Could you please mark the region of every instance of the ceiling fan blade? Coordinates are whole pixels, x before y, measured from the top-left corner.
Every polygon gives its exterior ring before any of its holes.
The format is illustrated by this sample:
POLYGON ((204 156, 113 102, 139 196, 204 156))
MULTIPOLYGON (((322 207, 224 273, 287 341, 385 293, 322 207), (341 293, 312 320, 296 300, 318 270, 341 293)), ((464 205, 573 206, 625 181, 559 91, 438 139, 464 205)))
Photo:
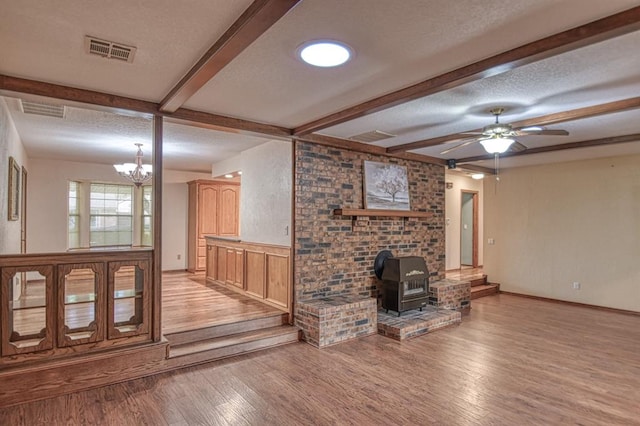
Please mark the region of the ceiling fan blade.
POLYGON ((450 152, 469 145, 476 142, 479 139, 475 138, 471 138, 465 142, 462 143, 450 148, 445 150, 440 153, 442 155, 446 154, 450 152))
POLYGON ((459 134, 470 135, 483 135, 483 132, 479 131, 481 132, 462 132, 459 134))
POLYGON ((521 129, 513 131, 515 136, 538 135, 561 136, 565 136, 569 135, 569 132, 565 130, 550 130, 546 129, 536 130, 528 130, 521 129))
POLYGON ((527 149, 528 149, 525 145, 517 141, 515 141, 510 147, 508 151, 511 152, 521 152, 527 149))

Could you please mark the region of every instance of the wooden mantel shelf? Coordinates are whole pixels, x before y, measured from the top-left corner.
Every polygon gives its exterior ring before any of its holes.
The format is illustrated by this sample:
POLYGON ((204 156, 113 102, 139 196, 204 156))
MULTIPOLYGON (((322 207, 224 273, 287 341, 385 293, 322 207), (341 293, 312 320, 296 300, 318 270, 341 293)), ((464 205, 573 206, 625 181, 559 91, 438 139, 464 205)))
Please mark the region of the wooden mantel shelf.
POLYGON ((334 216, 352 216, 356 217, 358 216, 381 217, 425 218, 431 217, 432 213, 428 212, 412 211, 394 210, 372 209, 336 209, 332 212, 334 216))

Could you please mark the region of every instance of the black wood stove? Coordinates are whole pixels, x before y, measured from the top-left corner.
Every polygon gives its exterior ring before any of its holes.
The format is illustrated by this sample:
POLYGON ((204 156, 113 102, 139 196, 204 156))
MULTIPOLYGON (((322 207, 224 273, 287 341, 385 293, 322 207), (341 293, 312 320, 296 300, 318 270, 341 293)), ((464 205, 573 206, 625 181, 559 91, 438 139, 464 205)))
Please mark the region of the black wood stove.
POLYGON ((421 309, 428 304, 429 278, 429 273, 425 261, 422 257, 414 256, 408 256, 404 257, 384 257, 381 276, 382 282, 382 307, 388 312, 389 310, 396 311, 399 317, 402 312, 418 308, 421 309))

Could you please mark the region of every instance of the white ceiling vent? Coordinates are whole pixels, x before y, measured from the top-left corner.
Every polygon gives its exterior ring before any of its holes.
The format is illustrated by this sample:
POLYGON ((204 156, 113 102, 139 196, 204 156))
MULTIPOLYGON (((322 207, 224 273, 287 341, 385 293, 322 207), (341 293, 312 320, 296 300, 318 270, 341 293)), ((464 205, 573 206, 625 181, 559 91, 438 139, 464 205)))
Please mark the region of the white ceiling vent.
POLYGON ((103 40, 90 36, 85 36, 85 51, 90 54, 96 55, 107 58, 114 59, 126 62, 132 62, 136 51, 136 47, 128 46, 119 43, 103 40))
POLYGON ((386 139, 395 137, 396 135, 377 130, 371 131, 352 136, 348 139, 354 140, 360 142, 370 143, 375 142, 386 139))
POLYGON ((31 102, 30 101, 20 100, 21 109, 23 113, 28 114, 32 114, 45 116, 59 118, 64 118, 65 114, 65 106, 52 104, 31 102))

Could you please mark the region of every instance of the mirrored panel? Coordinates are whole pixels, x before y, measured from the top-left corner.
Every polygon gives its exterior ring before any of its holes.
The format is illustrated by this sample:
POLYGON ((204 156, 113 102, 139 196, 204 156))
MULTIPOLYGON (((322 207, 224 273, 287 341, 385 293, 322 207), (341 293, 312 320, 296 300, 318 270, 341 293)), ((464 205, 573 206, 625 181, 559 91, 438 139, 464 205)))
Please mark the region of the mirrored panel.
POLYGON ((24 271, 13 274, 9 287, 9 342, 17 348, 25 348, 39 345, 46 335, 47 331, 47 284, 46 277, 37 271, 24 271))
POLYGON ((73 269, 64 276, 64 329, 65 337, 72 340, 87 339, 91 338, 95 334, 97 327, 96 319, 97 317, 97 307, 96 302, 98 294, 98 285, 97 274, 90 268, 83 268, 79 269, 73 269))
POLYGON ((114 274, 113 295, 114 300, 113 307, 114 310, 113 315, 115 328, 122 332, 134 331, 143 321, 144 271, 138 266, 129 265, 120 267, 114 274))

